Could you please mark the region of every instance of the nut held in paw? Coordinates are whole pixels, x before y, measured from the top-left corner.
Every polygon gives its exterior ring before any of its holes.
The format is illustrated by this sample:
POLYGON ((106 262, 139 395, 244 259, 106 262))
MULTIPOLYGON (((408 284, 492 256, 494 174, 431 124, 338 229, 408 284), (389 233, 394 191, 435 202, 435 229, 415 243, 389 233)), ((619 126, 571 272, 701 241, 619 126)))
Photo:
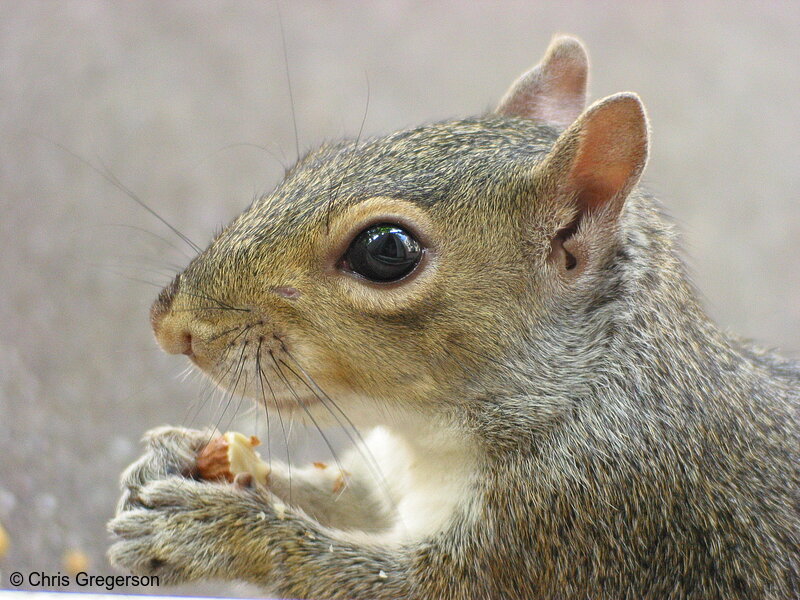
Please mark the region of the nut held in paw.
POLYGON ((250 473, 259 484, 266 485, 270 470, 268 466, 254 449, 261 441, 255 436, 248 437, 238 432, 227 432, 221 436, 213 439, 199 454, 197 458, 197 466, 200 477, 206 480, 216 480, 223 479, 229 482, 233 482, 236 475, 242 473, 250 473))

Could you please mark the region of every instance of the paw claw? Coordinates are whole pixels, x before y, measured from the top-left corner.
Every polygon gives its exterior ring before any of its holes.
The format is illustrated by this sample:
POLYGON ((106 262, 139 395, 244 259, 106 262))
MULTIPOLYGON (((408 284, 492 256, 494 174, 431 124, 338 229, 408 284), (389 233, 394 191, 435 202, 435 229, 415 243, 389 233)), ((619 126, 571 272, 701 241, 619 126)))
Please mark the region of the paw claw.
POLYGON ((107 526, 110 533, 122 538, 134 538, 152 535, 154 531, 157 517, 150 511, 141 509, 124 512, 110 521, 107 526))
POLYGON ((154 449, 167 448, 172 449, 177 447, 188 450, 195 454, 198 451, 216 434, 216 430, 197 430, 178 427, 167 426, 157 427, 146 432, 143 438, 148 448, 154 449))
POLYGON ((122 475, 121 482, 124 491, 118 507, 118 512, 143 506, 139 496, 139 489, 151 482, 169 477, 190 477, 196 467, 196 455, 214 432, 171 427, 160 427, 146 433, 144 439, 147 449, 144 455, 126 469, 122 475))
POLYGON ((252 474, 248 473, 240 473, 235 476, 234 481, 234 486, 238 489, 249 489, 253 488, 255 484, 255 480, 252 474))
POLYGON ((159 508, 180 507, 184 507, 196 496, 194 487, 198 485, 195 481, 175 477, 172 478, 151 482, 141 490, 139 496, 143 505, 152 509, 159 508))

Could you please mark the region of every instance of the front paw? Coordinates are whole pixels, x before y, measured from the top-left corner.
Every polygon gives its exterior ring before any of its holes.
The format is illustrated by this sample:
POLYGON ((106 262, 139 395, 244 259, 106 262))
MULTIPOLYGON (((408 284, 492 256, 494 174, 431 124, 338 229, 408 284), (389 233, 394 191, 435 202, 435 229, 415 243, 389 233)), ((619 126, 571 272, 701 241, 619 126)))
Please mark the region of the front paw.
POLYGON ((146 444, 146 450, 142 457, 128 467, 122 474, 121 481, 123 492, 117 508, 117 513, 140 506, 139 495, 141 488, 149 482, 176 475, 186 477, 191 476, 196 466, 196 458, 198 453, 215 434, 211 431, 203 431, 172 427, 160 427, 147 432, 143 440, 146 444))
POLYGON ((109 558, 113 565, 136 574, 158 576, 161 584, 174 584, 204 578, 234 578, 238 576, 234 566, 241 563, 236 557, 250 536, 258 535, 257 530, 272 513, 270 504, 259 497, 259 490, 222 484, 206 483, 176 477, 148 483, 142 487, 138 495, 140 507, 122 512, 108 524, 108 529, 120 539, 109 549, 109 558))

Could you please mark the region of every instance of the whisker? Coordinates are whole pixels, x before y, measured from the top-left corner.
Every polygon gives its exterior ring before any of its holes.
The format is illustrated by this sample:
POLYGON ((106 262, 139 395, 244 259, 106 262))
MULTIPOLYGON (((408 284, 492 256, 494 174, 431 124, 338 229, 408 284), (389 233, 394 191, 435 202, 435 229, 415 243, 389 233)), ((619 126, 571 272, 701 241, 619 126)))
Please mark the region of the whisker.
POLYGON ((245 312, 250 312, 249 309, 245 309, 231 308, 223 306, 201 306, 197 307, 178 309, 170 309, 170 312, 174 313, 189 312, 201 311, 216 310, 224 311, 245 312))
POLYGON ((161 289, 165 286, 159 283, 148 280, 143 279, 129 276, 124 274, 112 271, 106 270, 109 274, 117 276, 132 282, 146 285, 160 289, 161 289))
MULTIPOLYGON (((254 412, 255 416, 255 424, 254 431, 253 435, 257 436, 260 440, 263 436, 261 433, 260 424, 260 412, 257 398, 254 397, 255 402, 251 405, 250 410, 246 411, 245 416, 249 416, 250 412, 254 412)), ((267 433, 267 440, 269 439, 269 435, 267 433)), ((271 461, 268 462, 271 468, 271 461)))
POLYGON ((177 294, 182 294, 210 301, 218 305, 222 308, 225 308, 231 310, 245 312, 251 312, 251 309, 240 307, 236 307, 222 301, 209 295, 183 289, 179 289, 177 294))
MULTIPOLYGON (((276 396, 272 387, 263 371, 261 364, 260 351, 257 354, 257 365, 262 381, 262 393, 263 391, 263 383, 266 383, 270 390, 278 417, 281 430, 284 438, 286 451, 288 485, 289 487, 289 504, 292 504, 292 467, 289 441, 284 422, 276 396)), ((265 410, 266 408, 266 398, 265 401, 265 410)))
MULTIPOLYGON (((301 377, 291 366, 282 361, 281 362, 324 404, 323 400, 327 400, 333 405, 356 435, 361 443, 366 443, 355 425, 338 405, 314 380, 287 349, 283 346, 283 350, 306 378, 301 377), (318 392, 311 388, 306 380, 310 381, 314 386, 318 392)), ((352 438, 346 428, 343 428, 353 444, 357 444, 356 440, 352 438)), ((335 414, 331 415, 338 419, 335 414)))
POLYGON ((196 252, 201 252, 201 247, 168 222, 121 182, 110 170, 107 166, 100 161, 103 171, 95 169, 98 173, 120 190, 124 192, 131 199, 155 217, 165 225, 196 252))
POLYGON ((320 427, 316 420, 308 409, 303 403, 281 369, 279 364, 271 350, 268 350, 269 354, 275 366, 276 372, 290 391, 296 403, 306 414, 317 430, 330 451, 340 471, 344 471, 340 461, 336 452, 328 438, 320 427))
POLYGON ((226 430, 230 430, 237 415, 238 415, 245 398, 247 392, 248 374, 244 368, 246 365, 246 359, 243 366, 244 376, 244 383, 240 396, 239 402, 225 429, 226 430))
POLYGON ((190 259, 193 257, 166 238, 154 232, 148 230, 142 227, 135 226, 135 225, 115 223, 111 223, 104 226, 109 227, 123 228, 137 231, 153 237, 164 243, 178 252, 180 252, 185 258, 190 259))
POLYGON ((166 263, 160 257, 157 259, 147 255, 141 254, 118 255, 116 262, 104 263, 111 266, 146 268, 157 268, 169 273, 173 277, 177 273, 183 270, 183 266, 173 263, 166 263))
POLYGON ((291 366, 280 360, 320 401, 320 402, 337 422, 345 433, 354 447, 365 460, 378 485, 382 487, 387 500, 397 514, 399 514, 399 509, 396 504, 385 476, 380 466, 357 427, 338 405, 314 380, 291 354, 284 346, 283 350, 306 378, 301 377, 291 366), (325 402, 324 398, 328 400, 343 417, 350 428, 344 426, 339 418, 325 402), (310 387, 309 381, 318 389, 319 394, 310 387), (357 439, 357 441, 350 432, 351 428, 357 439))
MULTIPOLYGON (((199 402, 196 404, 190 404, 182 422, 187 424, 185 426, 191 428, 202 411, 214 395, 220 388, 212 379, 207 378, 205 384, 199 395, 199 402), (188 418, 191 414, 191 419, 188 418)), ((222 375, 222 379, 226 378, 234 364, 230 363, 222 375)), ((223 353, 222 360, 226 358, 230 348, 223 353)))
POLYGON ((192 427, 202 410, 206 405, 215 391, 215 387, 212 381, 208 380, 207 379, 196 401, 190 402, 181 421, 180 421, 186 428, 192 428, 192 427), (191 414, 191 419, 189 418, 191 414))
POLYGON ((206 340, 206 344, 214 341, 236 330, 245 327, 243 326, 238 326, 226 330, 206 340))
MULTIPOLYGON (((201 397, 205 396, 200 403, 197 409, 186 427, 191 427, 209 401, 213 396, 216 390, 218 392, 217 384, 210 379, 207 380, 209 386, 208 391, 201 394, 201 397)), ((220 362, 227 360, 227 356, 233 348, 233 346, 228 346, 223 352, 222 356, 217 360, 220 362)), ((229 374, 233 367, 234 363, 230 362, 220 378, 220 381, 224 381, 225 377, 229 374)), ((191 406, 184 418, 184 423, 191 412, 191 411, 191 406)))
MULTIPOLYGON (((263 373, 261 369, 260 360, 261 350, 263 343, 263 337, 260 337, 256 353, 256 369, 259 376, 259 383, 261 391, 262 401, 266 420, 267 442, 268 463, 271 469, 272 462, 271 451, 270 421, 269 411, 267 406, 265 390, 262 379, 263 373)), ((258 429, 258 421, 256 427, 258 429)))
POLYGON ((229 344, 231 346, 243 335, 253 327, 253 325, 246 325, 242 330, 242 331, 232 338, 229 344))
POLYGON ((192 370, 186 377, 192 377, 201 384, 200 390, 196 398, 189 403, 183 419, 181 423, 190 429, 208 401, 214 395, 216 388, 213 381, 203 376, 202 372, 198 370, 192 370), (195 411, 193 418, 188 421, 188 416, 193 411, 195 411))
MULTIPOLYGON (((108 274, 137 283, 141 283, 161 289, 164 287, 164 283, 160 283, 145 279, 135 277, 123 272, 123 269, 130 268, 132 265, 118 264, 111 264, 88 262, 69 256, 64 256, 65 260, 78 263, 82 266, 88 266, 108 274)), ((136 268, 144 273, 157 274, 165 275, 166 277, 171 278, 172 274, 159 273, 157 270, 143 268, 137 265, 136 268)))
POLYGON ((368 112, 370 101, 370 85, 368 75, 365 73, 367 88, 367 95, 364 112, 354 146, 343 175, 333 195, 329 197, 326 212, 325 223, 327 235, 329 232, 330 217, 334 202, 338 197, 339 192, 345 178, 349 173, 356 155, 363 131, 368 112))
POLYGON ((153 353, 155 346, 151 344, 146 347, 137 347, 127 346, 123 348, 112 349, 109 351, 116 354, 123 353, 138 353, 136 354, 145 353, 153 353))
POLYGON ((285 160, 285 156, 283 159, 273 152, 272 150, 265 146, 253 143, 245 142, 240 142, 236 143, 231 143, 220 148, 216 151, 203 158, 197 166, 198 167, 214 155, 227 150, 242 147, 250 147, 262 150, 278 163, 285 171, 288 170, 288 166, 285 160))
MULTIPOLYGON (((242 412, 238 416, 243 420, 247 419, 254 414, 258 420, 258 414, 260 411, 260 407, 255 403, 248 404, 242 412)), ((253 434, 260 439, 258 426, 257 425, 253 434)))
POLYGON ((299 139, 297 125, 293 92, 289 66, 286 39, 282 14, 279 3, 276 3, 276 5, 280 27, 282 47, 283 51, 285 66, 286 76, 291 107, 292 121, 294 132, 296 155, 296 160, 299 160, 300 156, 299 149, 299 139))
POLYGON ((115 187, 124 193, 132 200, 160 221, 196 252, 200 252, 200 247, 189 239, 189 238, 168 222, 164 218, 151 208, 135 194, 127 188, 112 174, 107 171, 107 167, 103 166, 106 171, 102 170, 86 159, 79 155, 71 149, 60 143, 42 136, 37 136, 53 144, 57 147, 82 163, 115 187))
POLYGON ((177 378, 182 382, 180 383, 185 383, 186 380, 188 376, 192 373, 193 369, 193 365, 190 364, 185 367, 182 372, 178 374, 177 378))
MULTIPOLYGON (((228 399, 220 416, 215 425, 215 430, 218 430, 236 392, 245 365, 244 354, 246 350, 246 343, 243 343, 241 352, 238 360, 234 384, 230 389, 230 393, 228 395, 228 399)), ((206 444, 210 442, 212 438, 208 438, 206 444)))
POLYGON ((82 265, 98 269, 114 275, 125 276, 122 270, 138 271, 139 273, 168 277, 167 281, 174 277, 175 271, 164 266, 151 267, 143 266, 140 261, 130 261, 126 262, 122 261, 109 263, 95 263, 87 261, 80 261, 82 265))

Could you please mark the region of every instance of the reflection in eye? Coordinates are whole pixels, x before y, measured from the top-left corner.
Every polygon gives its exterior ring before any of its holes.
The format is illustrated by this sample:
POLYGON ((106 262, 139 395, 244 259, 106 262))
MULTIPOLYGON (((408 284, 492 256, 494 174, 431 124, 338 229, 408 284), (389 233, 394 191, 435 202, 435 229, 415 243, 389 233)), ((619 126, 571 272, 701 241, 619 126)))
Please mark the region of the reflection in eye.
POLYGON ((369 280, 379 282, 388 282, 400 280, 414 270, 422 256, 422 249, 419 243, 409 232, 397 225, 385 223, 369 227, 356 236, 344 256, 347 268, 353 272, 369 280))

